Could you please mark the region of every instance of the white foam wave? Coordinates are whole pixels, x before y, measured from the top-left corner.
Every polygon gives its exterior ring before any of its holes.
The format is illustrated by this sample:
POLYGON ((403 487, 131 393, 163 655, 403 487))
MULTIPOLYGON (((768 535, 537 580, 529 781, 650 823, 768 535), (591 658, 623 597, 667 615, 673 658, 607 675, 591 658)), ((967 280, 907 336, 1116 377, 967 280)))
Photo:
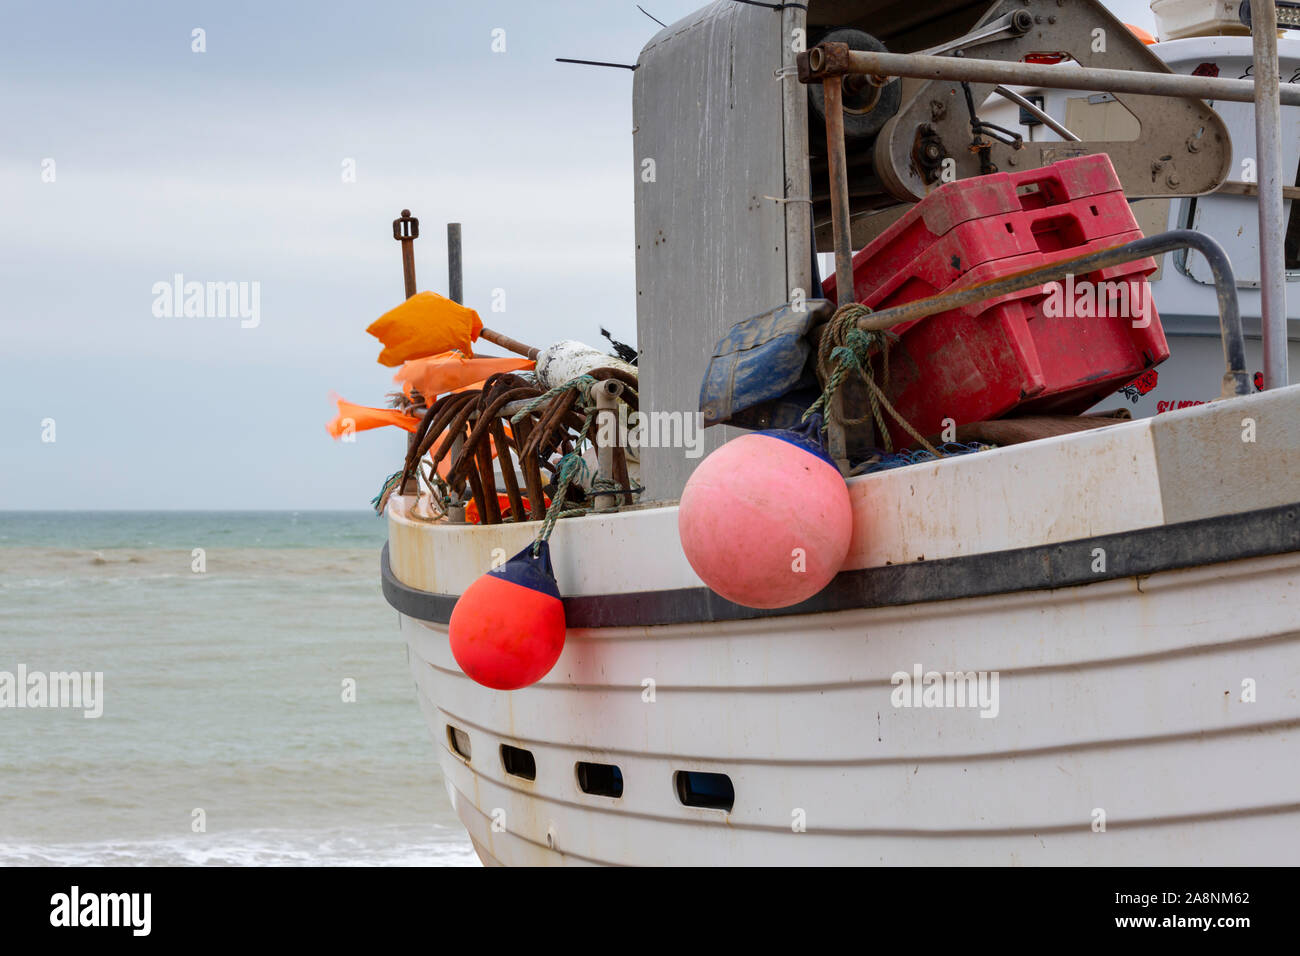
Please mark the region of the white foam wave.
POLYGON ((462 831, 436 826, 375 828, 367 831, 270 829, 194 834, 185 837, 50 844, 0 841, 0 866, 479 866, 478 859, 462 831))

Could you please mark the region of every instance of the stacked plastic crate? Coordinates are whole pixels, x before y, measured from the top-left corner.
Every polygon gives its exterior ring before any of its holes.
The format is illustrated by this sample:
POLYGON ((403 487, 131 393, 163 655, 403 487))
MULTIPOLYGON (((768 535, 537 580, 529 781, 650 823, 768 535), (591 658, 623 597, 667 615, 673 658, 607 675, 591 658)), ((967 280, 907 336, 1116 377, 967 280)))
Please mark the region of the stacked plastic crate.
MULTIPOLYGON (((960 424, 1018 414, 1078 414, 1169 357, 1169 348, 1151 299, 1147 278, 1157 267, 1149 258, 895 326, 899 340, 890 350, 888 395, 898 411, 924 435, 940 434, 947 418, 960 424)), ((854 257, 855 299, 877 310, 1004 277, 1130 242, 1142 236, 1108 157, 1095 155, 1066 160, 1041 168, 950 183, 936 190, 854 257)), ((912 442, 901 428, 890 426, 896 446, 912 442)), ((825 283, 827 298, 836 299, 834 277, 825 283)))

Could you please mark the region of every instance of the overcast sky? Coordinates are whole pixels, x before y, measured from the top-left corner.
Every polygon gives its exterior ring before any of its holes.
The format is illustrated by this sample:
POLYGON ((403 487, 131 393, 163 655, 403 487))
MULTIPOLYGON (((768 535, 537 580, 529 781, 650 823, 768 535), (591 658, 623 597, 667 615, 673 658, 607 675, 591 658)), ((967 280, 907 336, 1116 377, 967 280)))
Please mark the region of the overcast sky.
MULTIPOLYGON (((100 2, 45 2, 8 6, 0 33, 0 284, 0 509, 361 508, 400 461, 406 436, 390 428, 361 434, 353 445, 334 443, 325 432, 331 389, 359 403, 380 405, 393 374, 374 362, 379 347, 363 328, 403 298, 398 246, 390 222, 407 206, 422 220, 416 255, 419 287, 446 291, 445 222, 464 222, 466 299, 494 327, 537 345, 572 337, 600 345, 599 324, 635 342, 631 73, 555 64, 556 55, 632 63, 658 26, 623 0, 498 0, 494 2, 100 2), (259 283, 260 322, 244 329, 238 317, 158 317, 154 285, 189 280, 259 283), (488 311, 495 288, 505 289, 506 313, 488 311), (497 29, 505 31, 505 53, 491 49, 497 29), (203 30, 204 52, 193 52, 195 28, 203 30), (343 181, 350 160, 356 182, 343 181)), ((703 4, 703 0, 642 0, 649 13, 669 23, 703 4)), ((1145 0, 1111 3, 1123 19, 1151 28, 1145 0)))

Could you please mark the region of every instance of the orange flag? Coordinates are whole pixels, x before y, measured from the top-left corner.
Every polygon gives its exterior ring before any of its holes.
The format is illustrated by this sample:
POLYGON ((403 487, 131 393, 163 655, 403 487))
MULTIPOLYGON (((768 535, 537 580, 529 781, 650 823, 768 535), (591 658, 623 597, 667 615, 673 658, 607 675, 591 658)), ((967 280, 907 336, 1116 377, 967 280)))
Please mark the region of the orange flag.
POLYGON ((414 388, 425 398, 425 405, 432 405, 437 396, 476 384, 497 373, 533 368, 535 364, 532 360, 519 357, 486 357, 470 358, 458 350, 454 350, 408 361, 397 372, 393 380, 402 384, 404 394, 409 398, 414 388))
POLYGON ((418 293, 377 319, 367 328, 367 332, 379 339, 384 346, 378 358, 380 364, 395 368, 408 360, 458 350, 472 357, 472 344, 478 337, 483 325, 475 311, 430 291, 418 293))
MULTIPOLYGON (((346 433, 362 431, 392 425, 414 433, 422 420, 394 409, 373 408, 350 403, 336 395, 331 395, 337 404, 338 415, 325 425, 332 438, 339 439, 346 433)), ((446 478, 450 470, 451 456, 445 456, 439 463, 437 471, 441 477, 446 478)), ((499 455, 494 439, 489 438, 489 448, 494 459, 499 455)), ((508 424, 503 425, 505 435, 513 438, 512 431, 508 424)), ((441 435, 431 447, 436 449, 442 442, 441 435)))
POLYGON ((341 438, 344 433, 362 431, 389 425, 395 425, 413 433, 420 423, 420 418, 406 414, 394 409, 371 408, 350 403, 337 396, 333 396, 338 407, 338 415, 326 425, 327 431, 336 439, 341 438))

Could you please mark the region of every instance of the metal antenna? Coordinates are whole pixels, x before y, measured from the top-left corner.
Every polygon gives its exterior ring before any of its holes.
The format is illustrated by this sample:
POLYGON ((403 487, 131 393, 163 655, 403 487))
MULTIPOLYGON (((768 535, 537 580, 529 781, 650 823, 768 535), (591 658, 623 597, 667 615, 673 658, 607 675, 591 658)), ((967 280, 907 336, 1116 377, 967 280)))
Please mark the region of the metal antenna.
POLYGON ((620 68, 634 71, 638 68, 639 64, 624 64, 568 58, 556 58, 556 62, 573 64, 620 68))
POLYGON ((648 17, 653 20, 661 26, 666 28, 668 26, 664 22, 659 20, 642 7, 640 4, 636 4, 637 8, 648 17))

